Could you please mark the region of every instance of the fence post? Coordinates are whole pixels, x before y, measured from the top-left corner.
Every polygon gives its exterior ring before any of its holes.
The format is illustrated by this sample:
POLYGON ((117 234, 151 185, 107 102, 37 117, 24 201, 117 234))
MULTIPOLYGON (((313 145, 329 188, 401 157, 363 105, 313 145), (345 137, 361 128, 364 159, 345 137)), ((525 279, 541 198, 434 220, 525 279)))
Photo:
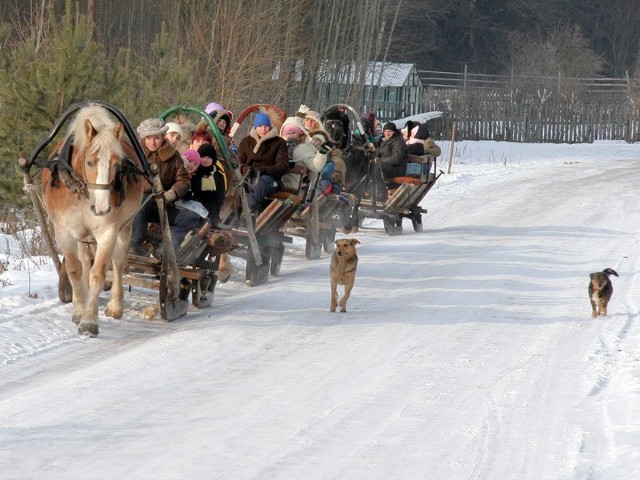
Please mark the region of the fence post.
POLYGON ((467 83, 467 77, 468 67, 465 63, 464 69, 463 84, 463 91, 466 91, 467 83))
POLYGON ((452 160, 454 152, 455 139, 456 135, 456 123, 454 122, 453 121, 452 128, 451 143, 450 148, 450 152, 448 164, 447 174, 451 173, 452 160))

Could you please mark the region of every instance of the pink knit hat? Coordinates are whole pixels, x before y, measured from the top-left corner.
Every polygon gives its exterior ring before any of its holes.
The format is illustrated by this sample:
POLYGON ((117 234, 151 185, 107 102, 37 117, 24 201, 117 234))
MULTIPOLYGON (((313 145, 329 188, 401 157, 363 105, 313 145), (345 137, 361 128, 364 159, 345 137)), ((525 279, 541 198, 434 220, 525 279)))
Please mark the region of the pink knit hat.
POLYGON ((196 167, 200 165, 201 163, 201 157, 197 150, 192 149, 188 149, 182 154, 187 160, 196 165, 196 167))
POLYGON ((299 136, 304 135, 304 131, 298 126, 293 123, 290 123, 284 126, 282 131, 284 135, 288 134, 289 133, 294 133, 298 135, 299 136))

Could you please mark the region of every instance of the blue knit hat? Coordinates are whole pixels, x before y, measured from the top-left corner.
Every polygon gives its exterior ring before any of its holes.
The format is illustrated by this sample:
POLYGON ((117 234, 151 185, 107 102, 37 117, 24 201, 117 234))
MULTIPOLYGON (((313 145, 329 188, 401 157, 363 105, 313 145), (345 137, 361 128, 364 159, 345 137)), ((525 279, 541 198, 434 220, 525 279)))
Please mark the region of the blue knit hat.
POLYGON ((271 128, 272 126, 269 115, 265 113, 261 112, 257 113, 255 117, 253 126, 256 128, 260 126, 264 126, 265 125, 271 128))

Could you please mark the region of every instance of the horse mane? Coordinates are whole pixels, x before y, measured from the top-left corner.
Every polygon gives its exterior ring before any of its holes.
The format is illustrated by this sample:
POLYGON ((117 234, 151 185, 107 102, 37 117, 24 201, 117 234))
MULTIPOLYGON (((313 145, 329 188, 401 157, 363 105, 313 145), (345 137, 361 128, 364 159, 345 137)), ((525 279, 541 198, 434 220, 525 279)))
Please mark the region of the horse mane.
POLYGON ((116 124, 104 107, 96 104, 90 104, 80 109, 71 123, 67 134, 67 138, 73 136, 74 147, 81 151, 88 148, 87 153, 92 154, 102 150, 116 153, 122 156, 124 152, 122 147, 118 139, 113 133, 116 124), (88 119, 97 133, 89 145, 85 145, 86 141, 85 123, 88 119))

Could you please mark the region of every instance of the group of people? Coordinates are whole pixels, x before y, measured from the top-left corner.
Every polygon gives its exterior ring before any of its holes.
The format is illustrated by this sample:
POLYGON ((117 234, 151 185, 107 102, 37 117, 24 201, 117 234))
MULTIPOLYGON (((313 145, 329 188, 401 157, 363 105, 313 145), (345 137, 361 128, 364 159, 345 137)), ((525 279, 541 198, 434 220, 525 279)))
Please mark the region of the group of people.
MULTIPOLYGON (((345 183, 346 167, 340 146, 335 143, 323 125, 320 114, 302 104, 294 116, 287 118, 278 131, 268 113, 258 112, 255 116, 249 133, 236 147, 230 135, 232 113, 216 103, 210 103, 204 110, 213 118, 235 166, 233 174, 241 176, 247 191, 247 204, 252 213, 257 212, 268 195, 282 188, 294 190, 299 187, 298 176, 289 173, 295 164, 306 166, 313 195, 318 196, 342 193, 345 183)), ((167 206, 167 214, 176 251, 188 230, 198 228, 206 220, 214 227, 219 223, 219 216, 232 175, 227 171, 211 134, 203 123, 196 127, 187 123, 164 122, 161 118, 148 118, 136 128, 142 147, 150 163, 157 164, 167 206), (192 208, 191 202, 199 202, 205 209, 192 208)), ((406 175, 408 154, 439 156, 440 150, 430 137, 428 126, 408 122, 405 137, 392 121, 381 127, 379 122, 368 116, 362 118, 368 140, 376 143, 383 179, 406 175)), ((156 202, 147 201, 134 219, 130 251, 138 255, 146 255, 144 241, 148 222, 159 222, 156 202)))
POLYGON ((406 172, 409 155, 415 155, 420 156, 427 155, 438 156, 441 154, 441 150, 431 137, 427 125, 409 121, 405 127, 400 131, 393 122, 386 123, 383 128, 383 136, 379 142, 378 147, 378 156, 383 176, 385 179, 405 176, 406 172))

